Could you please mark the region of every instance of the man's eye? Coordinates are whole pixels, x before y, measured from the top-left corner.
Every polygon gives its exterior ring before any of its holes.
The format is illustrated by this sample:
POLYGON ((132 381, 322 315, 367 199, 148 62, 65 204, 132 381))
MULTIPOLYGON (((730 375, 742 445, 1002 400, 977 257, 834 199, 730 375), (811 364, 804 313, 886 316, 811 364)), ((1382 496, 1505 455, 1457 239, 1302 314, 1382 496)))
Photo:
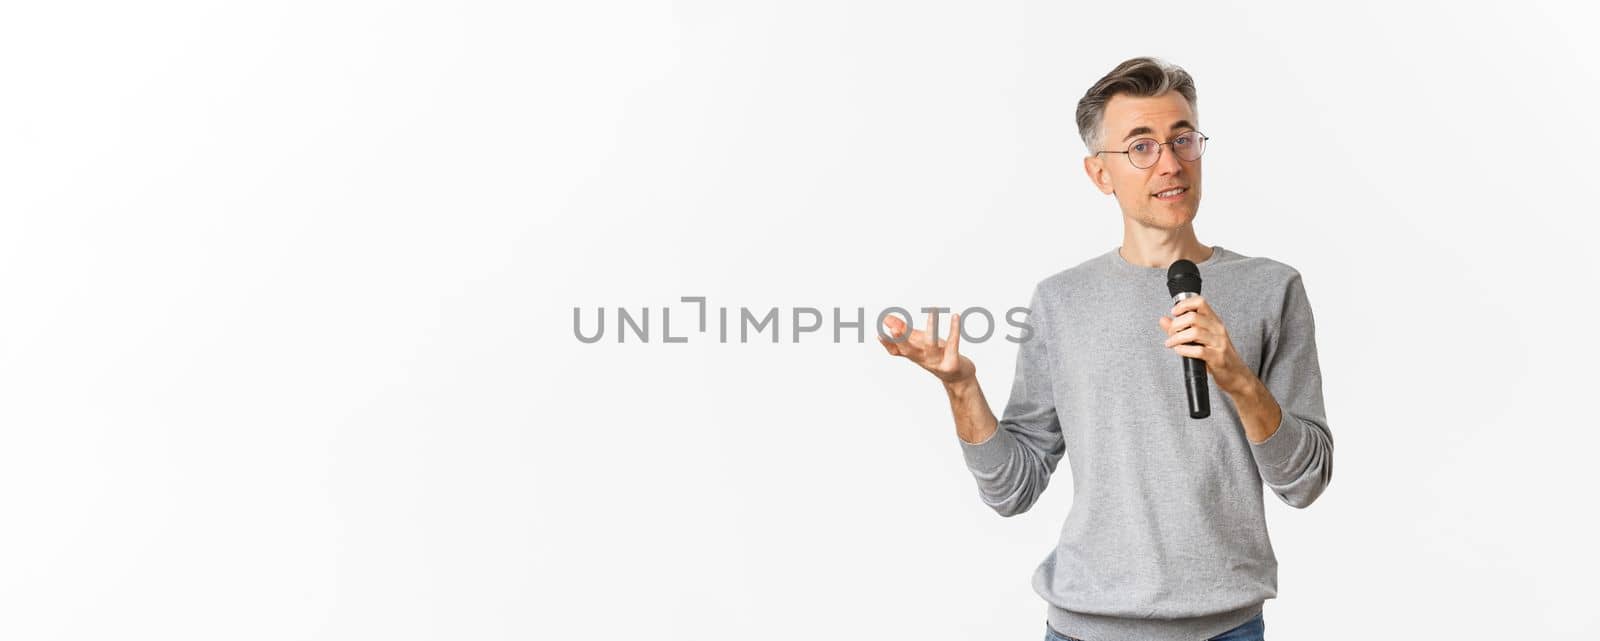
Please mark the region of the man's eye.
POLYGON ((1185 135, 1175 139, 1174 143, 1180 146, 1187 145, 1192 142, 1192 137, 1185 135))
POLYGON ((1140 142, 1133 145, 1132 150, 1137 153, 1148 153, 1150 150, 1150 143, 1146 142, 1140 142))

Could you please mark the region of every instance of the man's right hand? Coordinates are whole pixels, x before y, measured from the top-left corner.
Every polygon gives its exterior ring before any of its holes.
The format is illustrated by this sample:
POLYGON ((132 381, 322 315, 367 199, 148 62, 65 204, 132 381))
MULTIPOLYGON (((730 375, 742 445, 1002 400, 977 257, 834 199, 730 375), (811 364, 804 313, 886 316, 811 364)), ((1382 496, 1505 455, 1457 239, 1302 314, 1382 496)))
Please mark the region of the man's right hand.
POLYGON ((975 380, 975 364, 965 356, 959 353, 960 333, 960 314, 953 314, 950 319, 949 336, 947 340, 939 340, 932 332, 935 320, 934 313, 930 312, 928 316, 928 330, 912 330, 908 338, 902 339, 907 329, 906 323, 892 314, 883 320, 889 331, 889 336, 878 333, 879 341, 891 355, 902 356, 932 373, 949 387, 975 380))

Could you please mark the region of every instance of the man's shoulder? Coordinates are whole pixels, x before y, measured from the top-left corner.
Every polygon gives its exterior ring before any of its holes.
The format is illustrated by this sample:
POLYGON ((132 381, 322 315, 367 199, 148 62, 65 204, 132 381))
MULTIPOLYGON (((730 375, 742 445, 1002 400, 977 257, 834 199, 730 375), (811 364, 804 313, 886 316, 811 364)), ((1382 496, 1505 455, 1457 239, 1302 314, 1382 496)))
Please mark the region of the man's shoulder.
POLYGON ((1250 255, 1229 249, 1229 266, 1239 272, 1245 281, 1251 285, 1262 287, 1281 288, 1291 283, 1301 280, 1301 273, 1297 268, 1284 261, 1264 256, 1250 255))

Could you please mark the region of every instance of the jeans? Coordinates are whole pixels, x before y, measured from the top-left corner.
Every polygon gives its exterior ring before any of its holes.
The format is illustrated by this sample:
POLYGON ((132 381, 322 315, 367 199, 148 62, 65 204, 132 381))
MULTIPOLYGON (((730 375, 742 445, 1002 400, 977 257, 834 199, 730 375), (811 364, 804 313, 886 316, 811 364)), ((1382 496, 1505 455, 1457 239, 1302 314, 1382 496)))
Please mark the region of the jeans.
MULTIPOLYGON (((1264 622, 1263 613, 1259 613, 1252 618, 1239 626, 1227 631, 1216 637, 1212 637, 1209 641, 1264 641, 1264 622)), ((1084 641, 1073 637, 1057 634, 1047 623, 1045 641, 1084 641)))

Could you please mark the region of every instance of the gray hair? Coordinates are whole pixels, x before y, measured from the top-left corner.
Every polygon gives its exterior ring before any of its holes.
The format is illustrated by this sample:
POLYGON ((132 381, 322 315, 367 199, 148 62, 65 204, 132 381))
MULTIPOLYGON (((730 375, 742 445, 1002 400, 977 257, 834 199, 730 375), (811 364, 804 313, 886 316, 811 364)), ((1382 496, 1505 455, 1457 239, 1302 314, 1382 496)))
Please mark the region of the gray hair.
POLYGON ((1105 106, 1114 95, 1123 94, 1138 97, 1157 97, 1174 90, 1183 96, 1198 119, 1198 111, 1195 84, 1190 74, 1181 68, 1156 58, 1138 57, 1124 61, 1094 84, 1077 103, 1076 120, 1080 135, 1090 153, 1096 152, 1101 142, 1105 106))

